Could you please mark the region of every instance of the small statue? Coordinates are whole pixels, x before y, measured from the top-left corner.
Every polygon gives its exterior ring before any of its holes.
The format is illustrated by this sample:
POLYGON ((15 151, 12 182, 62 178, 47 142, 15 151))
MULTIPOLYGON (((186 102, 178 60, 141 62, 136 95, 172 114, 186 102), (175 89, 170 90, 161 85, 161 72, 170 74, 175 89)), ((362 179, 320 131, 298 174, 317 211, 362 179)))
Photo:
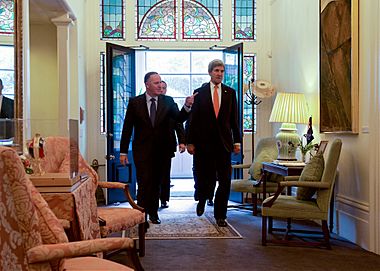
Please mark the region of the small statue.
POLYGON ((41 160, 45 157, 44 146, 45 140, 41 137, 39 133, 36 133, 34 137, 31 141, 27 143, 28 155, 30 158, 33 170, 33 175, 37 175, 42 176, 45 172, 42 170, 41 165, 41 160))

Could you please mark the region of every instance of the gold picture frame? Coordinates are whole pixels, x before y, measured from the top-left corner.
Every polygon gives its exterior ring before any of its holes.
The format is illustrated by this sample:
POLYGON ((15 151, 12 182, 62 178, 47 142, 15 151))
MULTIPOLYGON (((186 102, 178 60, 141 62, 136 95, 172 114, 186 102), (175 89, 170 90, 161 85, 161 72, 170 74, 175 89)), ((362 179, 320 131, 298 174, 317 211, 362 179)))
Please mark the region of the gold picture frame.
POLYGON ((320 133, 337 133, 358 134, 359 128, 358 124, 359 120, 359 113, 358 109, 359 101, 358 89, 359 85, 359 71, 358 44, 359 30, 358 26, 359 18, 359 11, 358 0, 320 0, 320 133))

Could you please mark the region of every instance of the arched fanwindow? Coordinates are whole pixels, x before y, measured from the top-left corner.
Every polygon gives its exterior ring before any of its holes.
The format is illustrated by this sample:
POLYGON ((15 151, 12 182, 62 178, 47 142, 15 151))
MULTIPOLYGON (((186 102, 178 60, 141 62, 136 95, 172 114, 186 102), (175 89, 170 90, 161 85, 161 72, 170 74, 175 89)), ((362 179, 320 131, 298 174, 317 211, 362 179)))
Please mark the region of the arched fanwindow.
POLYGON ((152 1, 144 0, 137 0, 137 39, 142 40, 176 40, 176 30, 177 26, 176 19, 176 1, 174 0, 152 1))
POLYGON ((1 1, 0 2, 0 23, 1 21, 0 28, 0 34, 5 35, 9 35, 14 34, 14 1, 12 0, 3 0, 1 1))
POLYGON ((220 0, 182 0, 182 20, 181 24, 182 30, 182 40, 217 40, 221 39, 221 5, 220 0))

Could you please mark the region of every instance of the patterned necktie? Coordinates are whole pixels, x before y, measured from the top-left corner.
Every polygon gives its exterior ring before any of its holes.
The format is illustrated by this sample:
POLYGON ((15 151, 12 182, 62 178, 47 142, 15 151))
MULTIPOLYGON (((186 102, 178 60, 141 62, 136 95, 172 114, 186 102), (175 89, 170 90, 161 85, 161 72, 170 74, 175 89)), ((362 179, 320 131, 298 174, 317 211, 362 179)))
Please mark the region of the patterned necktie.
POLYGON ((213 104, 214 110, 216 117, 218 117, 219 109, 219 103, 218 86, 216 85, 214 86, 213 99, 213 104))
POLYGON ((153 127, 154 125, 156 114, 156 100, 155 98, 151 98, 150 101, 151 101, 150 110, 150 117, 152 125, 153 127))

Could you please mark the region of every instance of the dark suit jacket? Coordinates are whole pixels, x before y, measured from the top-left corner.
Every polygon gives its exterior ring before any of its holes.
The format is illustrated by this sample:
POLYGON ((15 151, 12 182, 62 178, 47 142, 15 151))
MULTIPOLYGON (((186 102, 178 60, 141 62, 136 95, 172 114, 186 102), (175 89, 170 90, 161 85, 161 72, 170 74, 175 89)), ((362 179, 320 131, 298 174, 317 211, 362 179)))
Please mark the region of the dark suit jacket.
POLYGON ((151 158, 153 152, 158 153, 164 157, 172 157, 173 153, 173 143, 172 138, 173 128, 171 124, 172 121, 181 122, 187 119, 188 114, 183 108, 180 112, 177 105, 174 101, 172 97, 163 95, 158 96, 158 103, 155 124, 153 128, 150 120, 148 111, 145 93, 136 97, 132 98, 129 102, 124 122, 120 146, 120 153, 128 153, 128 148, 132 134, 133 129, 134 131, 134 138, 132 143, 133 155, 134 160, 136 163, 146 161, 151 158))
POLYGON ((14 118, 14 101, 11 99, 4 96, 3 95, 2 104, 0 115, 0 139, 7 139, 13 137, 14 137, 14 124, 13 120, 9 120, 14 118))
POLYGON ((181 122, 177 122, 173 120, 171 120, 172 131, 171 134, 171 149, 173 152, 173 156, 174 158, 174 154, 177 150, 177 145, 180 144, 185 144, 186 140, 185 139, 185 133, 183 125, 181 122))
POLYGON ((210 82, 202 87, 195 90, 198 94, 195 98, 191 113, 191 118, 189 122, 187 138, 187 144, 192 144, 195 146, 195 150, 199 149, 212 152, 218 142, 221 142, 226 151, 231 152, 233 151, 233 144, 237 143, 241 143, 241 135, 238 124, 236 92, 233 89, 223 84, 222 83, 221 99, 221 103, 218 117, 217 119, 214 112, 210 88, 210 82))
POLYGON ((4 118, 13 119, 14 117, 14 101, 11 99, 4 96, 3 95, 1 111, 0 114, 0 118, 4 118))

